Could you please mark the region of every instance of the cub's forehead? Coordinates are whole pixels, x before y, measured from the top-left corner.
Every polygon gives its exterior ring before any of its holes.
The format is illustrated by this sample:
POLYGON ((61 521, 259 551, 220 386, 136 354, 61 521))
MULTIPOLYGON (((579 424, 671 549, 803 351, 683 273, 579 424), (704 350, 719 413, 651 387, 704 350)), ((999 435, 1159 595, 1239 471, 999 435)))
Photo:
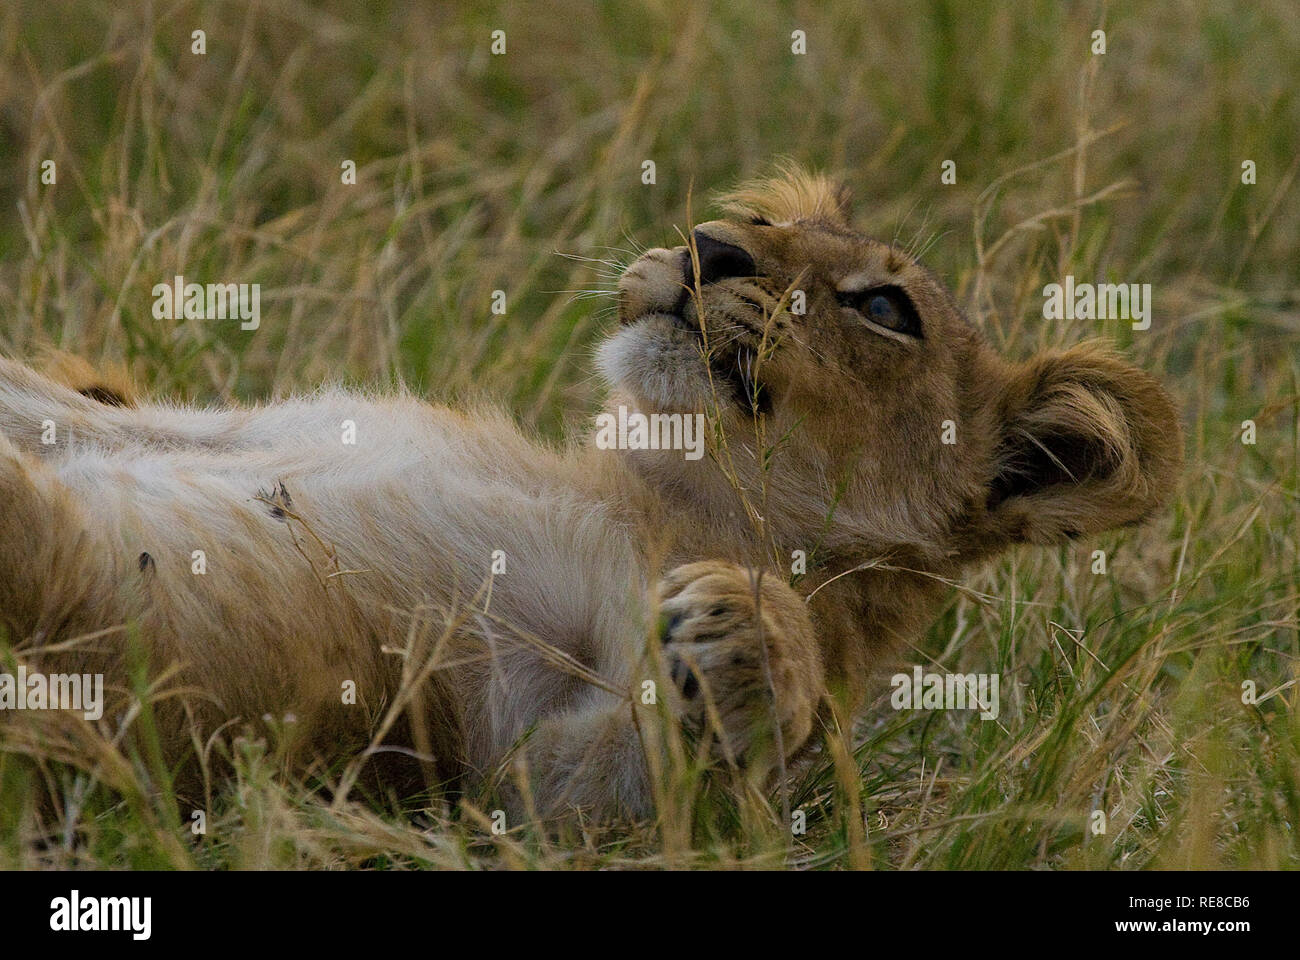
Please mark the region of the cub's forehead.
POLYGON ((700 225, 710 237, 742 247, 753 257, 760 272, 789 281, 798 276, 823 283, 840 292, 861 292, 878 286, 893 285, 905 290, 925 316, 928 325, 966 334, 974 331, 947 285, 915 257, 903 250, 854 230, 848 224, 816 218, 806 218, 784 222, 753 223, 729 219, 700 225))
POLYGON ((829 275, 837 289, 844 291, 860 290, 887 283, 906 285, 912 282, 928 282, 931 276, 910 255, 888 244, 850 231, 832 231, 828 237, 825 231, 811 230, 805 245, 805 254, 811 259, 819 260, 822 267, 829 275))
POLYGON ((702 225, 703 231, 714 238, 740 246, 770 271, 795 272, 806 268, 841 290, 852 290, 885 283, 930 283, 933 278, 915 259, 903 251, 832 220, 808 218, 788 221, 755 223, 728 219, 702 225))

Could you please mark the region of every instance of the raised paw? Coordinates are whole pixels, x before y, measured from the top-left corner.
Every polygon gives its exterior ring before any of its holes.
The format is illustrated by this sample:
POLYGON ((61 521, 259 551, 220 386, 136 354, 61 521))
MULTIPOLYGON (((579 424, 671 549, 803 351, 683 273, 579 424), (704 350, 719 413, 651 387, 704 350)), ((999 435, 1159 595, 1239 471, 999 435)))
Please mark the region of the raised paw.
POLYGON ((687 564, 673 569, 660 583, 659 594, 665 661, 677 691, 682 721, 699 732, 712 735, 718 755, 746 761, 761 742, 776 747, 774 719, 779 720, 780 744, 787 756, 807 740, 824 681, 819 652, 803 598, 770 573, 763 574, 755 591, 756 572, 723 560, 687 564))

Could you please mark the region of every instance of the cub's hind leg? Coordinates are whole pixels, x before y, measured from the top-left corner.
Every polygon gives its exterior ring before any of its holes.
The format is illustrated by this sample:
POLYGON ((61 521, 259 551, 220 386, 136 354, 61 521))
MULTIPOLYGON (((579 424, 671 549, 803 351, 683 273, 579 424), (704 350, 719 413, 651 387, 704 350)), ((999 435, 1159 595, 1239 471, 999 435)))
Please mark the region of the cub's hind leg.
POLYGON ((0 628, 9 647, 42 647, 111 626, 121 621, 109 553, 95 532, 86 511, 48 465, 20 451, 0 434, 0 628))
POLYGON ((83 357, 63 351, 51 350, 41 358, 38 368, 45 376, 91 400, 111 407, 133 407, 137 401, 136 389, 126 369, 120 365, 106 362, 93 365, 83 357))
POLYGON ((106 446, 115 446, 128 435, 131 415, 130 398, 118 394, 126 387, 112 388, 96 380, 92 370, 67 363, 52 371, 53 377, 39 372, 28 365, 0 356, 0 433, 17 450, 46 459, 66 453, 73 438, 106 446))

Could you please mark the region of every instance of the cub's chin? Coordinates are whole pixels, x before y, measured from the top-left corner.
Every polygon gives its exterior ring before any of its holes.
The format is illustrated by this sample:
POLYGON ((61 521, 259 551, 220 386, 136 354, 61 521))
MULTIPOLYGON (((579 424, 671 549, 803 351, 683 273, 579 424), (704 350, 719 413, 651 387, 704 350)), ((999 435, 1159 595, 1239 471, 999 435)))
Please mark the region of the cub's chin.
POLYGON ((692 412, 706 410, 710 395, 708 372, 701 354, 699 333, 689 328, 680 317, 666 313, 650 313, 623 326, 599 347, 596 358, 597 370, 610 387, 643 407, 643 412, 692 412))

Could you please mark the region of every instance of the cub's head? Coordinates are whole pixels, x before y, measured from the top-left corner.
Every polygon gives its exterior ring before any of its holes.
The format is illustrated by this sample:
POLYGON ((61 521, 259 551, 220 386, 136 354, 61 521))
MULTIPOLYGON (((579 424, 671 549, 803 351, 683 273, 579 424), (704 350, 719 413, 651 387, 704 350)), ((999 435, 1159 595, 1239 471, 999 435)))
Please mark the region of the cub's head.
POLYGON ((1084 345, 1014 363, 995 354, 936 277, 905 252, 857 233, 849 223, 845 192, 823 177, 793 172, 749 185, 721 200, 725 218, 697 225, 685 246, 650 250, 629 266, 618 283, 619 328, 600 348, 597 366, 612 388, 612 404, 647 414, 704 412, 728 440, 724 450, 711 440, 711 456, 694 462, 673 451, 644 450, 627 453, 645 478, 719 516, 734 515, 737 485, 753 504, 765 503, 772 531, 792 545, 816 538, 822 549, 855 554, 888 553, 935 567, 975 560, 1016 542, 1049 543, 1139 521, 1160 505, 1180 469, 1181 443, 1176 410, 1158 381, 1097 345, 1084 345))

